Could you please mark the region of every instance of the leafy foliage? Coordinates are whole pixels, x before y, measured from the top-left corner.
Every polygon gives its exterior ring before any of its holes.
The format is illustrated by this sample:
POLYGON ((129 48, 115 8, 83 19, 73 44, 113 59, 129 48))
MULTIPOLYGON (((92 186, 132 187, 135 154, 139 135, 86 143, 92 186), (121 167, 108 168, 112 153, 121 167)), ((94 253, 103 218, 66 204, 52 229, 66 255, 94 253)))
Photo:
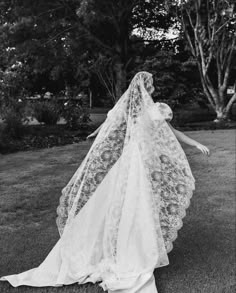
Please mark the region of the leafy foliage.
MULTIPOLYGON (((167 31, 170 26, 174 24, 173 14, 165 12, 165 1, 146 0, 142 1, 106 0, 97 1, 93 0, 84 0, 48 1, 44 0, 30 1, 17 1, 12 6, 12 1, 8 0, 1 4, 2 14, 0 20, 1 24, 0 31, 1 46, 4 52, 8 47, 9 56, 8 60, 21 62, 28 80, 30 80, 29 84, 22 84, 31 94, 36 92, 47 91, 55 93, 62 90, 67 86, 77 85, 80 90, 85 90, 94 74, 105 87, 109 86, 110 96, 118 98, 126 86, 126 75, 132 68, 132 60, 136 58, 137 47, 145 41, 150 42, 150 31, 154 33, 167 31), (109 67, 109 76, 104 77, 103 63, 96 61, 101 57, 109 67)), ((0 67, 9 63, 2 60, 0 63, 0 67)), ((94 90, 95 97, 100 89, 94 90)))
POLYGON ((180 54, 177 54, 173 51, 160 50, 151 52, 144 59, 140 59, 138 64, 136 65, 135 70, 145 70, 153 73, 155 90, 153 97, 155 101, 165 101, 170 104, 173 108, 177 108, 184 104, 191 103, 197 100, 200 104, 202 100, 202 95, 201 82, 199 77, 197 68, 196 63, 190 58, 188 53, 186 51, 185 59, 182 58, 180 54))
MULTIPOLYGON (((182 36, 169 41, 165 34, 171 28, 180 31, 181 27, 180 17, 179 1, 155 0, 136 1, 132 0, 67 0, 63 1, 57 0, 16 1, 13 6, 12 1, 8 0, 1 2, 0 31, 0 73, 1 77, 0 94, 8 100, 17 99, 22 96, 49 91, 56 94, 69 88, 76 87, 77 92, 83 91, 97 100, 94 104, 100 105, 108 95, 113 105, 120 96, 132 75, 142 68, 155 72, 155 83, 157 91, 155 99, 168 99, 180 103, 184 103, 202 95, 199 85, 199 77, 196 71, 196 63, 189 59, 189 53, 185 58, 186 51, 182 36)), ((208 32, 201 30, 198 35, 203 39, 208 41, 203 44, 206 52, 213 45, 209 42, 208 32)), ((194 1, 184 1, 190 10, 190 16, 194 13, 193 7, 194 1)), ((201 16, 202 22, 206 24, 206 14, 202 8, 201 16)), ((188 22, 186 29, 189 33, 192 26, 188 22)), ((211 64, 209 71, 215 72, 215 67, 211 64)), ((194 40, 194 35, 190 32, 190 39, 194 40)), ((217 78, 214 72, 214 84, 217 78)))
MULTIPOLYGON (((24 129, 23 124, 29 121, 27 117, 26 108, 26 103, 25 101, 20 99, 16 100, 13 94, 13 96, 7 96, 3 95, 1 100, 0 111, 0 116, 2 119, 4 123, 2 132, 4 136, 20 139, 24 134, 24 129)), ((4 94, 9 93, 7 90, 4 94)), ((11 89, 13 91, 14 89, 15 88, 11 89)))
POLYGON ((67 126, 69 129, 74 130, 80 129, 87 128, 87 123, 91 121, 90 117, 90 113, 87 107, 85 107, 83 99, 79 100, 77 100, 69 99, 64 105, 62 112, 62 117, 66 120, 67 126))
POLYGON ((56 102, 54 101, 38 101, 34 103, 33 108, 33 118, 34 116, 37 120, 37 121, 41 123, 45 123, 47 125, 54 125, 59 121, 61 113, 60 108, 56 102))
MULTIPOLYGON (((64 89, 66 85, 74 84, 80 82, 78 71, 82 71, 78 67, 83 60, 84 44, 77 41, 80 34, 77 18, 70 17, 72 12, 75 11, 75 5, 78 1, 65 1, 65 5, 60 1, 44 1, 17 1, 13 8, 12 1, 6 1, 2 6, 3 11, 2 24, 0 30, 0 37, 2 42, 2 46, 10 52, 8 59, 12 62, 17 60, 22 63, 25 74, 31 82, 28 87, 31 93, 40 92, 46 90, 54 93, 64 89), (69 7, 65 7, 68 3, 69 7)), ((25 86, 25 82, 21 85, 25 86)))
MULTIPOLYGON (((3 132, 2 130, 4 136, 13 137, 11 138, 20 139, 24 134, 24 128, 22 120, 20 116, 16 112, 12 110, 8 110, 6 114, 5 114, 3 118, 5 126, 4 124, 3 132)), ((4 140, 4 137, 3 138, 4 140)))

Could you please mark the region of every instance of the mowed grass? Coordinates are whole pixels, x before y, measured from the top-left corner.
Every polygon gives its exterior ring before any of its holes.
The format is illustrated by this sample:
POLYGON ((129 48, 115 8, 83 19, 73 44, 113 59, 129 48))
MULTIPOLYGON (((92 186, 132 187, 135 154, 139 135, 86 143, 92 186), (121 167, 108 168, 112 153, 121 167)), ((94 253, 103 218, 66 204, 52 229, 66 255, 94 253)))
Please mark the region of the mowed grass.
MULTIPOLYGON (((174 244, 174 248, 169 255, 170 266, 155 269, 156 284, 159 293, 192 293, 196 292, 209 293, 230 293, 236 291, 235 280, 235 159, 235 130, 219 130, 217 131, 207 131, 185 132, 191 137, 207 145, 211 150, 211 157, 205 157, 196 149, 183 145, 189 160, 196 182, 196 189, 182 227, 174 244)), ((62 189, 69 180, 86 154, 93 141, 85 141, 77 144, 41 150, 24 152, 1 156, 0 157, 0 276, 19 273, 37 266, 44 260, 59 238, 55 221, 56 217, 56 209, 62 189)), ((74 284, 57 288, 51 287, 38 288, 23 286, 14 288, 7 282, 0 282, 0 292, 41 293, 45 292, 72 293, 92 293, 105 292, 96 284, 88 283, 84 285, 74 284)))

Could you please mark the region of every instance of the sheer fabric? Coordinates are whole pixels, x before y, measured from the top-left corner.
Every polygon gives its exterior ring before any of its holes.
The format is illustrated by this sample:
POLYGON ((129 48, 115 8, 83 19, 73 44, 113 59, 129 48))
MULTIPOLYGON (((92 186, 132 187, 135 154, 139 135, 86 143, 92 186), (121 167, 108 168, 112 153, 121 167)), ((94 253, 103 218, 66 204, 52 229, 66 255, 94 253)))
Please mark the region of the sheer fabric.
POLYGON ((26 285, 33 286, 59 286, 65 284, 93 282, 99 282, 104 291, 122 293, 157 293, 153 272, 155 268, 168 265, 169 261, 167 253, 171 251, 178 231, 182 226, 182 220, 189 205, 194 187, 194 180, 185 154, 167 122, 172 119, 173 114, 169 106, 164 103, 154 103, 147 89, 152 81, 152 74, 145 72, 140 72, 133 78, 128 89, 109 113, 104 123, 84 160, 63 190, 57 210, 58 216, 56 221, 60 237, 57 243, 42 264, 38 267, 20 274, 2 277, 0 280, 7 280, 14 286, 26 285))
MULTIPOLYGON (((119 173, 120 181, 123 182, 117 191, 121 213, 122 207, 122 201, 125 191, 125 182, 127 181, 130 167, 129 162, 129 158, 130 154, 127 150, 130 142, 136 140, 144 162, 146 175, 149 179, 150 191, 153 195, 153 217, 158 219, 160 214, 162 231, 167 252, 171 251, 173 247, 172 242, 177 238, 177 231, 182 225, 182 219, 185 215, 185 210, 189 205, 190 200, 194 186, 194 179, 185 155, 179 143, 166 122, 171 120, 173 116, 172 111, 168 105, 164 103, 154 103, 145 86, 145 82, 148 83, 152 76, 149 72, 140 72, 132 80, 128 89, 113 108, 109 111, 105 122, 83 162, 62 192, 60 200, 60 204, 57 209, 58 216, 57 223, 60 235, 62 235, 65 225, 76 216, 92 195, 116 161, 121 157, 122 162, 119 173)), ((115 244, 111 249, 113 255, 115 255, 115 244)))

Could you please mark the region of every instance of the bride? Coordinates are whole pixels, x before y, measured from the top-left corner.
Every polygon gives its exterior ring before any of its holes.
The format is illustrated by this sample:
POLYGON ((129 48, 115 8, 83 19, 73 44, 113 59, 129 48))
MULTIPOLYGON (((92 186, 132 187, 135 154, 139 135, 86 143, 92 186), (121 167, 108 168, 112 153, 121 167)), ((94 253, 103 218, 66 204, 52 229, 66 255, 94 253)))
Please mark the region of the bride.
POLYGON ((192 194, 195 187, 195 181, 185 154, 178 141, 180 141, 197 148, 203 153, 209 155, 209 149, 175 129, 169 123, 173 115, 169 106, 164 103, 154 103, 151 96, 154 90, 152 74, 145 72, 139 72, 133 78, 128 88, 113 108, 109 111, 105 122, 87 138, 96 137, 86 156, 68 183, 62 190, 60 201, 57 211, 58 216, 56 220, 60 238, 42 263, 37 267, 18 274, 1 277, 1 281, 8 281, 14 287, 24 285, 36 287, 68 285, 74 283, 82 284, 87 282, 98 283, 104 291, 124 293, 157 293, 153 272, 155 268, 169 265, 168 254, 173 248, 173 242, 177 237, 177 232, 182 226, 182 220, 189 205, 192 194))

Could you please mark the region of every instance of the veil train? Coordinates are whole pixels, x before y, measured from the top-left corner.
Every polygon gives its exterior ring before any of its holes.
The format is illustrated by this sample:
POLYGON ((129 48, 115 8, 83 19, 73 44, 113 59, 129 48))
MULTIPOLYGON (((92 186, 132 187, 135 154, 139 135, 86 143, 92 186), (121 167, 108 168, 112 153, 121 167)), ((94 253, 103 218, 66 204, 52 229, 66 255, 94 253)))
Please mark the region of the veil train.
POLYGON ((109 113, 105 121, 86 156, 66 186, 62 189, 62 193, 57 211, 58 216, 56 220, 60 238, 43 262, 38 267, 19 274, 4 276, 0 280, 9 282, 15 287, 22 285, 38 287, 68 285, 74 283, 98 282, 104 291, 124 293, 157 293, 153 272, 155 268, 169 265, 168 253, 173 249, 173 242, 177 237, 177 232, 182 226, 182 220, 189 205, 195 182, 185 154, 167 122, 172 118, 173 114, 169 106, 164 103, 154 103, 148 90, 152 84, 152 74, 145 72, 139 72, 132 80, 127 90, 109 113))

